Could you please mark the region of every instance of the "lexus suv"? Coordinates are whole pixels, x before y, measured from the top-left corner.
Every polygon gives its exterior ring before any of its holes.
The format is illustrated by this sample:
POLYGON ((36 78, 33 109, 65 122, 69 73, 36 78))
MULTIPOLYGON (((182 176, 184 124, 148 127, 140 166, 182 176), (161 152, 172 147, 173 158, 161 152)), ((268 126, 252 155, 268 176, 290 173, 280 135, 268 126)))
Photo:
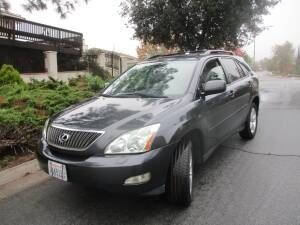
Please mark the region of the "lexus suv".
POLYGON ((51 176, 62 180, 96 187, 110 192, 143 195, 155 195, 165 193, 169 201, 178 204, 189 205, 193 195, 193 175, 194 165, 204 163, 217 147, 228 138, 237 133, 244 139, 252 139, 256 135, 260 98, 259 100, 258 80, 254 73, 244 60, 230 52, 221 50, 205 50, 201 51, 154 56, 136 65, 111 82, 102 92, 87 101, 71 107, 53 116, 46 122, 37 155, 41 168, 51 176))

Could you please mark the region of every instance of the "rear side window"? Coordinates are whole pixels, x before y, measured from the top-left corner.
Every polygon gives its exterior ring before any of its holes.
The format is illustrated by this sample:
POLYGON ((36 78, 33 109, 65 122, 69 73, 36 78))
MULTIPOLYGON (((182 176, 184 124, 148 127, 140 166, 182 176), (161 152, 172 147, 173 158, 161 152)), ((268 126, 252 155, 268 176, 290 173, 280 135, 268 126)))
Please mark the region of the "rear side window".
POLYGON ((242 68, 241 69, 241 64, 237 61, 235 61, 236 64, 239 72, 241 76, 242 77, 246 77, 247 76, 247 72, 246 74, 242 68))
POLYGON ((246 76, 248 76, 250 73, 250 71, 244 64, 240 63, 239 64, 243 71, 246 76))
POLYGON ((222 61, 224 65, 227 72, 228 77, 231 83, 232 82, 233 82, 241 78, 241 76, 237 66, 233 59, 227 58, 223 58, 222 61))

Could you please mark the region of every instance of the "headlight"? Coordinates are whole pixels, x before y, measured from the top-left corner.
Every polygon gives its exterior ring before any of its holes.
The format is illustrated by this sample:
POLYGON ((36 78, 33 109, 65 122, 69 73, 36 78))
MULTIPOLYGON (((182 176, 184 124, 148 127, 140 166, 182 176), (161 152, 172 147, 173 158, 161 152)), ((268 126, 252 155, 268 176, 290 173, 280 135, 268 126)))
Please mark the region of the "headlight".
POLYGON ((157 124, 149 126, 143 128, 132 131, 125 134, 116 139, 110 144, 108 146, 105 150, 105 154, 123 154, 140 153, 145 152, 151 150, 151 146, 157 132, 160 126, 160 124, 157 124))
POLYGON ((46 140, 47 132, 48 125, 49 123, 49 119, 47 119, 47 121, 45 123, 42 134, 44 139, 46 140))

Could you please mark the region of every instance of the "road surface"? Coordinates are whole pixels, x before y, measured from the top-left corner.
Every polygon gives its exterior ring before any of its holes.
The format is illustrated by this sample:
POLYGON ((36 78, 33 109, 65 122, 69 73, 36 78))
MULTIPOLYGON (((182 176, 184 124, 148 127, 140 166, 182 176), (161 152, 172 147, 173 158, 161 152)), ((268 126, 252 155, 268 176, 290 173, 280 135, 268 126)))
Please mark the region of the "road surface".
POLYGON ((0 201, 0 225, 43 224, 88 224, 172 224, 251 225, 275 224, 282 225, 289 225, 300 224, 300 93, 300 80, 289 78, 276 78, 260 75, 262 101, 259 120, 259 126, 256 138, 252 141, 242 141, 238 136, 234 136, 215 152, 209 160, 196 171, 194 201, 189 208, 182 208, 168 204, 165 200, 158 198, 131 198, 112 195, 76 185, 65 183, 49 178, 26 190, 0 201))

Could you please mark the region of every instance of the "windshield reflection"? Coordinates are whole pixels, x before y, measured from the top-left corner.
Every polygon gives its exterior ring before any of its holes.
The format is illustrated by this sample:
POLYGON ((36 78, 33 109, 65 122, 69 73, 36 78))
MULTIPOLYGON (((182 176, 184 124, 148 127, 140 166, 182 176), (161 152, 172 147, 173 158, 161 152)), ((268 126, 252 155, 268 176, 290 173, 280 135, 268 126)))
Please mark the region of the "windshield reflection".
POLYGON ((196 64, 195 60, 190 60, 180 61, 174 61, 160 62, 140 64, 135 66, 117 79, 105 90, 103 94, 107 96, 127 97, 158 98, 179 96, 183 95, 186 91, 190 82, 196 64))

